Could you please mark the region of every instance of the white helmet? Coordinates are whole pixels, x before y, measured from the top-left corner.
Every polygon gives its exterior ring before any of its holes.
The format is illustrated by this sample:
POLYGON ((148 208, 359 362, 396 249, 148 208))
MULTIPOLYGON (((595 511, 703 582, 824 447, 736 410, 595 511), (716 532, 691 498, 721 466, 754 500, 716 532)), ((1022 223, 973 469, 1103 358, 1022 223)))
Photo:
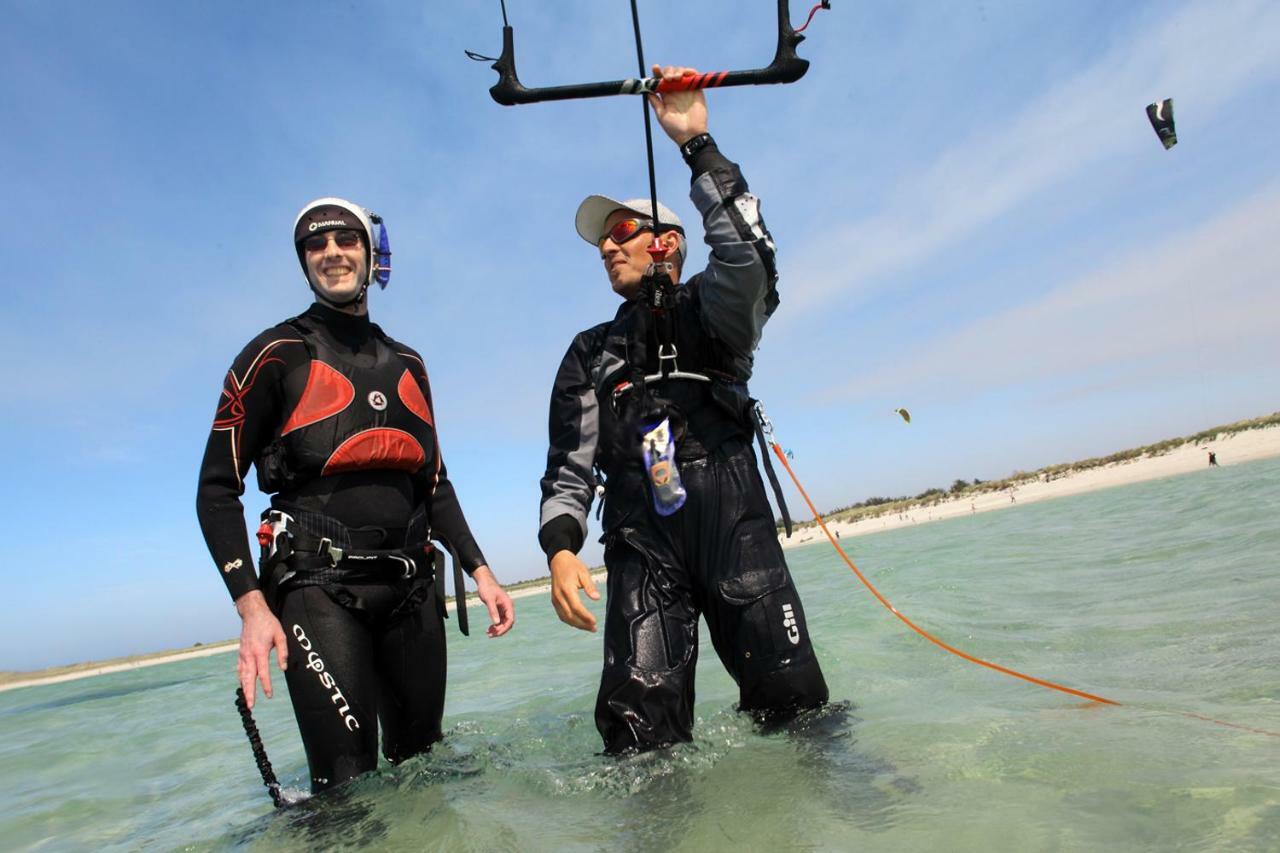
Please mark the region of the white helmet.
POLYGON ((369 285, 376 280, 381 288, 386 288, 391 270, 389 245, 386 228, 380 216, 345 199, 334 197, 323 197, 311 201, 302 208, 295 220, 294 229, 295 248, 305 276, 307 272, 304 254, 303 242, 313 234, 342 229, 352 229, 364 235, 367 273, 359 294, 347 304, 361 301, 369 285), (375 240, 374 225, 378 226, 375 240))

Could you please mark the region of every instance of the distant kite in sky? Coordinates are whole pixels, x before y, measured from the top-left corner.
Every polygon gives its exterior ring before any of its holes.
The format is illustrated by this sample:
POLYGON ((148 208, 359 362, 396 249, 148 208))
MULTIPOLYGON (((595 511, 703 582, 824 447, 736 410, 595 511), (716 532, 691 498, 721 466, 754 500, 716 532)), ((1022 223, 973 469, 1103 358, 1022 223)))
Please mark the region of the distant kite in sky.
POLYGON ((900 415, 905 422, 909 424, 911 421, 911 416, 909 412, 906 408, 896 408, 893 413, 900 415))
POLYGON ((1146 112, 1151 124, 1167 151, 1177 143, 1174 120, 1173 105, 1173 99, 1169 98, 1147 105, 1146 112))

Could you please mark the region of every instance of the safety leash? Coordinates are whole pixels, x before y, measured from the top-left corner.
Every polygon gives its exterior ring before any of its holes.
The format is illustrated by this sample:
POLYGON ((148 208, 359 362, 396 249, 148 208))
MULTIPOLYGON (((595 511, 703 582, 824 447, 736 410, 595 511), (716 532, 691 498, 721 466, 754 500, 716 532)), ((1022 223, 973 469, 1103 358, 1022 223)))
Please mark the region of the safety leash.
MULTIPOLYGON (((835 550, 875 599, 913 631, 928 641, 950 653, 967 661, 1044 688, 1064 693, 1102 704, 1120 707, 1123 703, 1024 673, 970 654, 947 643, 918 626, 902 613, 870 582, 844 550, 827 526, 824 518, 817 510, 788 461, 773 432, 772 426, 765 417, 761 424, 772 450, 792 480, 816 521, 835 550)), ((1147 708, 1149 710, 1191 718, 1221 726, 1273 737, 1280 737, 1279 732, 1233 723, 1190 712, 1147 708)))
POLYGON ((249 740, 253 756, 262 779, 276 808, 281 808, 286 805, 280 786, 261 740, 257 727, 247 703, 243 689, 237 686, 235 704, 239 713, 245 733, 249 740))

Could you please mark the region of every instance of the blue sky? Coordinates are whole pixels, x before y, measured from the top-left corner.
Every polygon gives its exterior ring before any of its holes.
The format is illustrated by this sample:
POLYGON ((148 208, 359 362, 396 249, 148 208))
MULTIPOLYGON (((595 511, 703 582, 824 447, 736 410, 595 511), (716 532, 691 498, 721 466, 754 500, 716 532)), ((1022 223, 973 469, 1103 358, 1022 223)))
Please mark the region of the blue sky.
MULTIPOLYGON (((624 98, 501 108, 487 97, 496 75, 461 52, 500 49, 498 2, 197 4, 3 0, 0 57, 2 237, 9 274, 0 346, 7 368, 0 436, 11 451, 0 537, 7 591, 0 621, 0 669, 25 669, 233 637, 239 625, 193 517, 195 476, 225 369, 255 333, 306 307, 308 294, 289 240, 300 204, 321 194, 350 197, 386 217, 396 258, 392 285, 371 299, 372 318, 427 357, 446 457, 477 537, 504 581, 546 574, 535 539, 550 380, 573 333, 611 316, 616 303, 594 253, 572 231, 573 210, 586 193, 641 195, 647 184, 638 101, 624 98)), ((1280 154, 1280 7, 1270 3, 836 2, 816 18, 799 52, 814 64, 797 85, 712 92, 711 128, 727 155, 741 163, 780 247, 782 307, 766 331, 754 383, 818 506, 827 507, 1106 452, 1274 410, 1280 361, 1280 154), (1165 153, 1145 120, 1145 103, 1174 96, 1180 145, 1165 153), (899 405, 914 412, 909 428, 890 414, 899 405)), ((521 77, 528 86, 618 78, 636 70, 627 2, 509 0, 521 77)), ((715 69, 761 66, 773 54, 773 4, 764 0, 641 1, 647 59, 715 69)), ((666 139, 658 141, 659 197, 693 222, 685 168, 666 139)), ((255 517, 264 499, 250 490, 245 505, 255 517)))

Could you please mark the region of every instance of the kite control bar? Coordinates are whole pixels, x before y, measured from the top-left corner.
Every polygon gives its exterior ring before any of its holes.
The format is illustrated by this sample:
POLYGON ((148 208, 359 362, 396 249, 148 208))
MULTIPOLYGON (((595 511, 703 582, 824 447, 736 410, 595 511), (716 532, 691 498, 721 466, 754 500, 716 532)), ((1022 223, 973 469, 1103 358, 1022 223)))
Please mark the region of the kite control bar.
MULTIPOLYGON (((805 37, 792 28, 789 11, 789 0, 778 0, 778 36, 776 53, 768 67, 751 70, 708 72, 668 82, 656 77, 532 88, 525 87, 519 80, 515 65, 513 28, 506 23, 504 10, 503 48, 500 56, 491 67, 499 73, 500 81, 489 90, 493 99, 503 105, 529 104, 546 101, 691 90, 735 86, 792 83, 800 79, 807 71, 809 62, 796 56, 796 48, 805 37)), ((817 8, 829 8, 829 0, 823 0, 817 8)))

